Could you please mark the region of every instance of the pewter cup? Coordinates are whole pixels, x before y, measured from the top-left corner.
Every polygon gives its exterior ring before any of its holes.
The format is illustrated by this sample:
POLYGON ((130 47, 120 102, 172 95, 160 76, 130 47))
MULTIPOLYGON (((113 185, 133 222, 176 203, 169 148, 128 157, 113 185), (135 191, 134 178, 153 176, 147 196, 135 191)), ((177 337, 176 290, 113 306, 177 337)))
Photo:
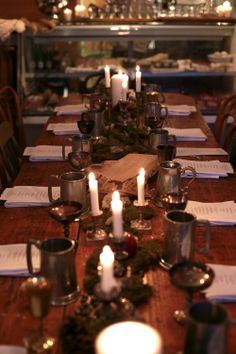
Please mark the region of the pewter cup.
POLYGON ((145 123, 148 127, 149 125, 151 129, 156 128, 161 128, 167 119, 168 117, 168 110, 166 106, 164 106, 158 102, 154 102, 148 102, 145 107, 145 123))
POLYGON ((54 238, 48 239, 42 242, 34 240, 28 240, 26 252, 28 269, 33 276, 41 275, 47 278, 50 282, 52 286, 51 305, 66 305, 76 300, 79 295, 79 289, 77 283, 77 279, 75 263, 75 255, 76 245, 75 241, 63 237, 61 238, 54 238), (32 259, 32 248, 34 247, 38 248, 40 255, 40 267, 39 271, 35 271, 32 259))
POLYGON ((172 143, 175 147, 176 143, 176 138, 174 135, 170 135, 168 134, 168 130, 164 129, 152 129, 149 136, 149 144, 151 148, 155 150, 156 149, 158 145, 167 145, 170 140, 172 140, 172 143))
POLYGON ((189 213, 182 210, 175 210, 167 212, 165 216, 165 236, 163 248, 163 252, 160 264, 166 269, 169 269, 173 265, 180 262, 190 259, 192 255, 193 251, 206 254, 208 253, 210 246, 210 223, 206 220, 197 220, 195 216, 189 213), (199 226, 203 227, 204 230, 205 246, 201 248, 196 245, 196 228, 199 226))
POLYGON ((94 121, 94 127, 91 133, 91 136, 97 139, 103 136, 104 130, 105 129, 104 122, 104 111, 94 109, 82 113, 81 118, 82 119, 83 119, 88 116, 89 118, 90 119, 94 121))
POLYGON ((90 154, 91 156, 92 152, 92 143, 90 138, 86 136, 80 135, 74 135, 74 136, 66 138, 64 140, 62 147, 62 155, 64 160, 66 160, 67 156, 66 155, 66 147, 68 143, 71 145, 72 145, 72 153, 77 153, 82 151, 90 154))
POLYGON ((229 327, 236 324, 236 320, 229 320, 226 309, 222 305, 207 301, 202 301, 192 305, 189 310, 189 313, 186 332, 184 348, 184 354, 223 354, 228 353, 227 348, 227 334, 229 327))
POLYGON ((86 178, 84 174, 80 172, 68 172, 61 175, 50 175, 48 182, 48 191, 49 201, 52 202, 58 201, 53 198, 52 188, 54 180, 55 181, 59 182, 60 190, 60 200, 67 201, 74 201, 79 202, 83 205, 82 211, 85 212, 88 208, 87 196, 86 185, 86 178))
POLYGON ((161 205, 161 195, 174 192, 175 193, 181 191, 179 190, 187 189, 192 182, 195 178, 196 176, 196 172, 194 168, 190 167, 181 168, 181 166, 179 163, 171 161, 165 161, 161 163, 160 162, 160 167, 157 178, 157 202, 160 202, 160 207, 161 205), (181 174, 186 172, 184 171, 191 171, 193 177, 191 178, 185 188, 183 188, 181 181, 181 174))

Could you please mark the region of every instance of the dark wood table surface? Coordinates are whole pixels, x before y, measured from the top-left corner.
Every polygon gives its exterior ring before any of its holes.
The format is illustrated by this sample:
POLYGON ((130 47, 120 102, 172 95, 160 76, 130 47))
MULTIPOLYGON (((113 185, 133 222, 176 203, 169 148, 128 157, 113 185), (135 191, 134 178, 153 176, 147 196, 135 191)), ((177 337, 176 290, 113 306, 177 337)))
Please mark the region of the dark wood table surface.
MULTIPOLYGON (((164 347, 164 354, 178 353, 183 348, 185 328, 176 323, 173 318, 173 313, 176 308, 183 308, 185 304, 185 294, 170 284, 168 273, 159 268, 155 271, 150 271, 147 275, 147 279, 155 288, 155 294, 148 303, 140 308, 140 312, 148 323, 158 329, 163 339, 164 347)), ((63 236, 63 227, 49 216, 45 207, 18 208, 6 208, 1 204, 0 209, 0 225, 1 231, 0 244, 4 244, 25 242, 29 239, 41 240, 52 237, 63 236)), ((5 277, 1 276, 0 281, 0 344, 22 345, 22 338, 31 334, 38 329, 38 321, 32 318, 28 310, 26 301, 20 288, 23 278, 5 277)), ((204 202, 218 202, 230 200, 236 201, 236 178, 234 174, 226 178, 214 179, 196 179, 190 189, 189 199, 204 202)), ((211 248, 208 256, 197 256, 198 259, 204 262, 234 265, 236 261, 236 227, 211 226, 211 248)), ((70 169, 68 162, 34 162, 24 161, 21 172, 15 181, 15 185, 25 185, 46 186, 50 174, 59 174, 70 169)), ((210 129, 199 112, 195 112, 188 117, 170 117, 169 122, 170 126, 181 128, 200 127, 207 136, 207 142, 179 142, 177 146, 200 147, 218 147, 217 143, 210 129)), ((53 336, 57 336, 60 327, 68 314, 72 314, 77 303, 64 307, 53 307, 45 321, 45 331, 53 336)), ((86 260, 96 246, 86 243, 84 235, 82 235, 76 259, 78 282, 82 289, 85 264, 86 260)), ((163 240, 163 217, 164 213, 162 209, 156 207, 155 211, 156 215, 152 220, 153 226, 152 237, 163 240)), ((62 144, 64 137, 60 136, 55 136, 50 132, 46 131, 46 126, 36 144, 53 144, 58 145, 62 144)), ((184 103, 193 104, 192 98, 169 94, 166 95, 168 103, 184 103)), ((235 328, 229 331, 229 353, 236 353, 235 328)), ((230 317, 236 318, 236 304, 227 304, 226 307, 230 317)), ((76 239, 78 231, 78 223, 74 222, 70 228, 71 237, 76 239)), ((63 118, 54 116, 50 118, 50 122, 61 122, 63 118)), ((61 353, 60 346, 58 343, 52 352, 61 353)), ((66 121, 73 121, 79 117, 66 117, 66 121)), ((225 159, 225 157, 212 157, 208 159, 225 159)))

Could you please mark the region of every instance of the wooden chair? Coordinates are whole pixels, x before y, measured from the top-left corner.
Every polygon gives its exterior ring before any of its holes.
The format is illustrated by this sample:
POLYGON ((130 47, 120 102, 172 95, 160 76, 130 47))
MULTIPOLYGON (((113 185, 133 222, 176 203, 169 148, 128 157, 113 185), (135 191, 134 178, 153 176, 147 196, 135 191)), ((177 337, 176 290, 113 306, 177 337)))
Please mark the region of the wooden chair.
POLYGON ((0 172, 1 184, 3 188, 11 186, 17 175, 20 169, 22 161, 22 152, 21 148, 15 138, 13 129, 9 121, 5 120, 0 122, 0 172))
POLYGON ((220 146, 224 146, 224 142, 227 134, 227 129, 228 125, 230 122, 230 120, 234 120, 236 115, 236 94, 232 94, 227 98, 222 101, 218 110, 216 120, 214 126, 214 134, 220 146))
POLYGON ((1 119, 6 120, 8 120, 11 124, 12 125, 15 137, 19 145, 21 146, 22 150, 24 149, 26 145, 24 128, 20 105, 19 98, 17 94, 14 89, 10 86, 5 86, 0 89, 0 111, 1 119))
POLYGON ((228 130, 224 145, 225 151, 226 149, 229 154, 229 160, 235 169, 236 167, 236 118, 235 120, 230 126, 228 130))

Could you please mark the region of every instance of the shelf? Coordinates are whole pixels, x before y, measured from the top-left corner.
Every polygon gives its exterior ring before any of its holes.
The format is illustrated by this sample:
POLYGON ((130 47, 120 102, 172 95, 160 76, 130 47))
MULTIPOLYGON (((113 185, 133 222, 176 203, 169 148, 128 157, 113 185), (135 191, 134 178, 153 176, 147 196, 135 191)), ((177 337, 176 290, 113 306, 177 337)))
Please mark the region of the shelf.
POLYGON ((233 36, 234 24, 219 22, 212 24, 201 23, 195 24, 182 24, 158 22, 153 22, 142 24, 129 24, 119 23, 105 24, 102 22, 99 24, 90 23, 92 24, 81 23, 76 25, 71 24, 56 26, 52 32, 40 33, 33 37, 31 32, 27 32, 26 36, 31 37, 34 41, 35 44, 44 44, 45 42, 56 41, 64 41, 66 38, 72 40, 84 40, 89 38, 94 41, 117 40, 131 40, 154 39, 155 36, 160 40, 171 40, 175 41, 186 40, 190 38, 193 40, 202 40, 206 41, 220 39, 233 36))
MULTIPOLYGON (((187 78, 198 77, 219 77, 234 76, 236 73, 236 71, 211 71, 207 72, 203 71, 202 72, 198 71, 189 71, 169 70, 171 71, 165 70, 162 70, 154 72, 142 71, 142 79, 148 78, 163 77, 183 77, 187 78)), ((99 74, 103 74, 103 71, 95 71, 97 70, 91 71, 92 70, 84 71, 85 70, 71 73, 63 73, 59 72, 51 73, 47 72, 35 73, 26 73, 25 76, 26 79, 45 79, 43 78, 52 79, 59 79, 76 78, 87 77, 88 75, 99 74)))

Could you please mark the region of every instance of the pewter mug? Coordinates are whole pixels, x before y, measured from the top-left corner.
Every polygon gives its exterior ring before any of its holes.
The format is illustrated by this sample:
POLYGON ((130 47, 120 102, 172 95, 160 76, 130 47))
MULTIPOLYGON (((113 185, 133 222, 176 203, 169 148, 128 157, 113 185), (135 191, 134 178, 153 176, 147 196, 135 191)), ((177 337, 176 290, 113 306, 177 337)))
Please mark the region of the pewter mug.
POLYGON ((26 253, 28 269, 31 274, 35 276, 40 275, 45 276, 50 282, 52 286, 51 305, 66 305, 76 300, 79 295, 79 289, 77 283, 76 267, 75 266, 76 242, 66 238, 60 237, 62 238, 53 238, 45 240, 42 242, 34 240, 27 240, 27 246, 26 253), (40 253, 40 267, 39 271, 36 271, 32 262, 32 247, 36 247, 40 253))
POLYGON ((189 213, 182 210, 173 210, 168 212, 165 216, 165 236, 161 261, 161 265, 166 269, 168 269, 173 265, 182 261, 188 260, 191 258, 193 251, 206 254, 208 253, 210 246, 210 223, 206 220, 197 220, 195 216, 189 213), (204 230, 205 246, 203 247, 198 247, 196 244, 196 230, 197 226, 201 226, 204 230))
POLYGON ((94 121, 94 127, 91 133, 91 136, 97 139, 103 136, 104 130, 105 129, 104 122, 104 111, 96 109, 94 109, 82 113, 81 118, 82 119, 86 119, 84 118, 89 117, 89 119, 94 121))
POLYGON ((64 160, 66 160, 67 156, 66 155, 66 147, 68 143, 72 145, 72 153, 77 153, 82 151, 91 154, 92 152, 92 143, 90 138, 86 136, 82 135, 74 135, 74 136, 66 138, 64 140, 62 147, 62 155, 64 160))
POLYGON ((236 325, 236 321, 229 319, 226 309, 221 305, 208 301, 202 301, 192 305, 189 310, 186 334, 185 339, 184 350, 184 354, 223 354, 228 353, 227 348, 227 332, 230 325, 236 325))
MULTIPOLYGON (((156 187, 157 187, 157 202, 159 202, 160 200, 161 195, 174 192, 175 193, 181 191, 179 190, 187 189, 192 182, 195 178, 196 177, 196 173, 195 169, 189 166, 181 169, 181 165, 179 163, 172 161, 165 161, 160 163, 160 168, 158 172, 156 187), (182 187, 181 182, 181 174, 186 172, 184 171, 191 171, 191 172, 193 176, 189 181, 186 187, 184 188, 182 187)), ((161 206, 161 201, 160 203, 161 206)))
POLYGON ((53 198, 52 188, 53 184, 53 180, 59 182, 60 190, 60 200, 65 201, 74 201, 79 202, 83 205, 82 211, 85 212, 88 208, 86 188, 86 179, 85 175, 81 172, 68 172, 61 175, 50 175, 48 182, 48 196, 50 202, 54 202, 58 200, 53 198))
POLYGON ((152 128, 158 128, 162 127, 165 121, 167 120, 168 116, 168 110, 166 106, 164 106, 158 102, 154 102, 156 101, 152 102, 148 102, 145 107, 145 123, 146 125, 151 127, 152 128))
POLYGON ((160 129, 156 128, 158 129, 152 129, 149 136, 149 144, 152 149, 156 149, 158 145, 167 145, 170 140, 172 140, 172 144, 175 145, 176 145, 176 138, 174 135, 170 135, 168 134, 168 130, 164 129, 160 129))

